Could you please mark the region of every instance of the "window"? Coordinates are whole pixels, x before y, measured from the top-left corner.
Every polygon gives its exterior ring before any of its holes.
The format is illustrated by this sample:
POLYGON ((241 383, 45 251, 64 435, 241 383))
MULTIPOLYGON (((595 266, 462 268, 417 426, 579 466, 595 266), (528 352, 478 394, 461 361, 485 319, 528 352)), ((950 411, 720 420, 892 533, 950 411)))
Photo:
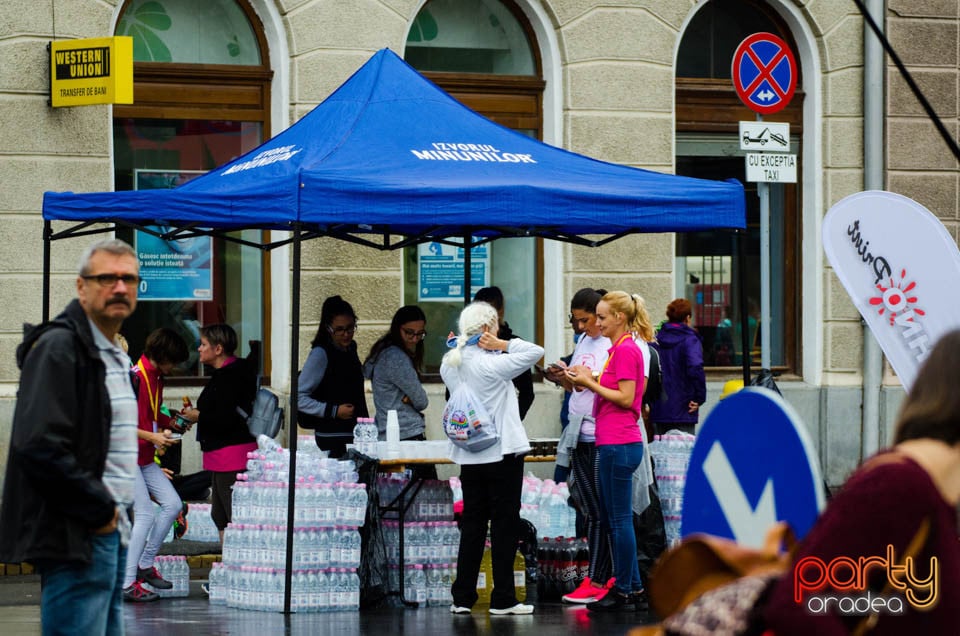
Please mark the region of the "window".
MULTIPOLYGON (((417 15, 408 35, 405 54, 406 61, 468 107, 498 123, 538 139, 542 138, 542 96, 544 84, 534 36, 527 20, 514 4, 496 0, 429 0, 417 15)), ((495 285, 502 289, 505 299, 505 319, 517 335, 529 340, 542 341, 542 239, 509 237, 485 244, 471 251, 471 295, 481 287, 495 285)), ((404 250, 404 304, 419 304, 427 316, 427 331, 443 336, 456 328, 456 321, 463 304, 463 250, 454 246, 430 244, 404 250), (459 269, 443 269, 433 265, 441 258, 460 264, 459 269)), ((425 372, 436 373, 445 350, 441 347, 426 347, 425 372)))
MULTIPOLYGON (((760 324, 760 261, 759 206, 756 183, 745 183, 744 151, 739 150, 738 121, 753 120, 757 117, 740 102, 731 84, 732 55, 741 41, 750 34, 763 31, 776 34, 792 45, 791 34, 767 5, 747 0, 725 0, 705 4, 691 21, 682 37, 677 62, 676 93, 677 110, 676 174, 713 179, 735 178, 745 184, 747 209, 745 288, 740 288, 735 238, 727 233, 705 232, 676 235, 676 295, 690 299, 694 306, 693 323, 703 337, 705 364, 709 367, 731 367, 741 365, 741 296, 747 297, 749 354, 756 365, 760 365, 760 333, 767 326, 760 324)), ((799 198, 799 184, 770 184, 771 267, 770 300, 771 309, 770 340, 770 365, 782 371, 798 370, 799 330, 799 296, 801 288, 799 198)), ((791 153, 798 153, 802 162, 802 94, 799 89, 786 109, 768 117, 770 121, 787 122, 791 125, 791 153)))
MULTIPOLYGON (((231 0, 128 0, 118 21, 116 34, 134 37, 134 105, 115 105, 113 122, 115 186, 117 190, 174 187, 260 145, 269 135, 270 70, 263 61, 268 59, 265 39, 255 14, 247 2, 231 0)), ((191 351, 191 358, 175 372, 181 376, 194 377, 204 374, 196 356, 200 326, 221 322, 231 324, 239 335, 238 355, 256 355, 262 363, 268 361, 266 312, 268 257, 256 249, 222 239, 201 238, 162 242, 144 231, 124 230, 117 235, 139 248, 145 274, 138 309, 123 327, 133 359, 140 355, 146 336, 156 327, 170 327, 181 333, 191 351)), ((259 241, 259 231, 248 230, 231 236, 259 241)))

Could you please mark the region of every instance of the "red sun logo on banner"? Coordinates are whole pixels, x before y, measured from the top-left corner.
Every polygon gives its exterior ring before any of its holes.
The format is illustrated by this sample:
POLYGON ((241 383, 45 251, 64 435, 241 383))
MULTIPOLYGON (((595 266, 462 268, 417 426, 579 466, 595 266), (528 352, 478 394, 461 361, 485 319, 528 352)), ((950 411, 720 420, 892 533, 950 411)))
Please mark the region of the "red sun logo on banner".
MULTIPOLYGON (((896 284, 891 277, 889 287, 882 284, 876 284, 877 289, 881 291, 881 296, 869 298, 869 304, 874 306, 882 305, 878 310, 878 314, 882 316, 885 312, 889 312, 889 322, 891 326, 895 324, 896 316, 912 310, 916 315, 924 316, 925 312, 915 306, 918 297, 908 295, 917 286, 915 281, 906 282, 906 269, 901 270, 900 282, 896 284)), ((913 315, 904 319, 907 322, 913 322, 913 315)))

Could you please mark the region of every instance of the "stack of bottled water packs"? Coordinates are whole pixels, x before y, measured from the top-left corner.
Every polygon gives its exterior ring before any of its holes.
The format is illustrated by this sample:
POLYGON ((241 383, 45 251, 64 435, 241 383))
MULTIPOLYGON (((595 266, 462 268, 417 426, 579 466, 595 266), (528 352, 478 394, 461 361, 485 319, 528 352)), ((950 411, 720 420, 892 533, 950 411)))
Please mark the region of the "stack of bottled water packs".
POLYGON ((696 437, 675 429, 665 434, 655 437, 649 446, 660 497, 666 537, 668 547, 677 544, 680 539, 683 503, 683 496, 687 471, 694 442, 696 437))
MULTIPOLYGON (((364 523, 367 504, 366 486, 357 482, 358 476, 353 462, 330 459, 325 452, 318 449, 310 438, 305 438, 296 455, 296 471, 291 589, 291 610, 298 612, 320 612, 359 609, 359 568, 361 539, 357 528, 364 523)), ((248 454, 247 472, 239 477, 234 487, 232 503, 233 520, 225 531, 221 565, 210 569, 210 602, 243 609, 283 611, 288 511, 290 452, 266 436, 259 436, 257 451, 248 454)))
POLYGON ((568 504, 569 491, 566 483, 556 483, 551 479, 542 480, 531 474, 523 478, 520 516, 529 521, 536 527, 538 537, 576 537, 576 513, 573 507, 568 504))
MULTIPOLYGON (((385 519, 382 523, 388 568, 388 593, 397 594, 401 591, 401 570, 403 599, 431 606, 440 606, 452 603, 450 592, 452 582, 456 576, 456 563, 460 534, 453 517, 453 494, 450 482, 438 480, 423 480, 415 498, 411 501, 404 517, 403 534, 403 554, 400 553, 400 520, 385 519)), ((378 477, 377 490, 382 505, 389 505, 397 501, 409 483, 409 474, 395 473, 378 477)))

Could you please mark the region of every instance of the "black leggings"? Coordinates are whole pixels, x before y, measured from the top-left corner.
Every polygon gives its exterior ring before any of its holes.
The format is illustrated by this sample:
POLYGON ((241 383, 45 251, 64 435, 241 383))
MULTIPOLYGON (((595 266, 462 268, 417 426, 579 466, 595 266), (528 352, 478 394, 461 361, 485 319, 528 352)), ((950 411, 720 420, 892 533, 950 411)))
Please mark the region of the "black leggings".
POLYGON ((587 535, 590 554, 589 578, 600 585, 604 585, 613 574, 611 544, 608 530, 601 522, 599 495, 595 474, 598 454, 594 443, 579 441, 571 456, 571 471, 586 508, 586 517, 587 535))

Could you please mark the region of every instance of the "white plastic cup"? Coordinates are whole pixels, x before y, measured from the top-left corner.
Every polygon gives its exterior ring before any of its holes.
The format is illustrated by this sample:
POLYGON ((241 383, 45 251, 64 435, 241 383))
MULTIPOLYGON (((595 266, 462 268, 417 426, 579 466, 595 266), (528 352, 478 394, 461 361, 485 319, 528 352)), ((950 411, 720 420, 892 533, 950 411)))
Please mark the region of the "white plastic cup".
POLYGON ((399 457, 400 453, 400 440, 398 415, 396 410, 389 410, 387 414, 386 434, 387 452, 387 457, 399 457))

